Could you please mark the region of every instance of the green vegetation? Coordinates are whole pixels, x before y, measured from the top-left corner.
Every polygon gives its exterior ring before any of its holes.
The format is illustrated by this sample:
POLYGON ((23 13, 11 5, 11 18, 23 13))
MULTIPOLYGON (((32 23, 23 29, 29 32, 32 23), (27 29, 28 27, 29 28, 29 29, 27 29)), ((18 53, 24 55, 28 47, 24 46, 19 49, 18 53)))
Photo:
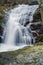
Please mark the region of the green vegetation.
POLYGON ((5 9, 7 9, 3 6, 0 6, 0 13, 3 14, 5 9))
POLYGON ((40 8, 41 15, 42 21, 43 24, 43 8, 40 8))
POLYGON ((33 17, 34 20, 38 22, 39 21, 41 21, 41 15, 39 10, 36 12, 35 13, 33 17))
POLYGON ((3 6, 1 6, 0 9, 0 25, 2 25, 4 13, 5 13, 4 10, 7 9, 3 6))
POLYGON ((41 17, 42 19, 42 24, 43 22, 43 6, 41 6, 43 3, 41 1, 43 0, 37 0, 40 8, 41 17))

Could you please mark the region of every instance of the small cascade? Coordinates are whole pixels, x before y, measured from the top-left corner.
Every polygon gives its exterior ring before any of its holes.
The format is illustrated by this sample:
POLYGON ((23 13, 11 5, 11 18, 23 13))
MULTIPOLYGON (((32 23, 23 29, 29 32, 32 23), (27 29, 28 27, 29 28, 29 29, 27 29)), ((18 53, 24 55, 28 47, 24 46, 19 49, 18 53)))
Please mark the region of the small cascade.
POLYGON ((6 13, 8 14, 5 15, 6 17, 5 16, 6 22, 3 35, 3 40, 4 40, 3 44, 0 45, 0 50, 2 51, 15 50, 21 48, 25 46, 32 45, 32 40, 34 43, 34 39, 32 34, 31 31, 30 25, 33 19, 33 16, 38 7, 38 5, 31 5, 33 6, 25 5, 18 5, 16 8, 12 9, 6 13), (27 21, 29 21, 29 25, 28 28, 24 26, 27 21), (7 17, 7 15, 8 15, 8 16, 7 17))

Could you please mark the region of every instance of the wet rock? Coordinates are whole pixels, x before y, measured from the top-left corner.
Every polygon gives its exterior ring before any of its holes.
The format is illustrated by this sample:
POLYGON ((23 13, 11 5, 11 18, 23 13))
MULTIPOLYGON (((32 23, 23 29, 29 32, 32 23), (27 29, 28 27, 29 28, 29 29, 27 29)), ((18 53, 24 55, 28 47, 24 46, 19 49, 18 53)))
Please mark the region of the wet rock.
POLYGON ((37 37, 37 33, 33 32, 32 33, 34 37, 37 37))
POLYGON ((0 43, 2 43, 2 38, 3 32, 3 28, 4 27, 0 26, 0 43))
POLYGON ((36 30, 41 29, 41 24, 39 23, 40 24, 36 23, 32 23, 34 24, 31 24, 31 28, 32 30, 36 30))
POLYGON ((18 50, 15 51, 13 51, 2 53, 0 53, 0 64, 2 65, 43 65, 43 46, 39 46, 41 45, 37 46, 34 46, 29 48, 29 47, 25 49, 20 50, 16 51, 18 50), (16 56, 15 54, 16 52, 16 56), (8 59, 9 57, 9 61, 8 59), (19 51, 19 52, 18 53, 18 51, 19 51), (13 58, 14 58, 14 59, 13 60, 13 58), (1 64, 1 63, 2 63, 3 64, 1 64))
POLYGON ((2 42, 2 38, 0 36, 0 44, 2 42))
POLYGON ((43 34, 43 25, 41 25, 41 29, 40 34, 43 34))
POLYGON ((26 27, 29 23, 29 21, 27 21, 24 26, 26 27))
POLYGON ((3 33, 3 28, 4 27, 0 26, 0 33, 1 37, 3 33))
POLYGON ((39 9, 38 9, 33 16, 33 22, 43 21, 41 19, 41 15, 39 9))
POLYGON ((11 63, 9 63, 8 65, 43 65, 43 50, 40 49, 40 50, 36 51, 33 52, 32 50, 30 53, 29 52, 28 53, 26 52, 24 54, 20 54, 16 56, 16 59, 15 62, 11 62, 11 63), (41 50, 41 51, 40 51, 41 50))

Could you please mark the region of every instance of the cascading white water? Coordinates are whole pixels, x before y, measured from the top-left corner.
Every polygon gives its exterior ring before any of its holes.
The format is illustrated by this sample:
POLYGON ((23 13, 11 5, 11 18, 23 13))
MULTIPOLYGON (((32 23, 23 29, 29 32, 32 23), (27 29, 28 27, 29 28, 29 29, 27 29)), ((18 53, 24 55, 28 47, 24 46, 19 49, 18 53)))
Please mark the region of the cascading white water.
MULTIPOLYGON (((4 31, 5 31, 3 35, 4 37, 4 44, 2 44, 0 50, 3 51, 13 50, 21 48, 27 45, 31 45, 32 44, 32 40, 33 38, 32 33, 29 33, 32 31, 29 32, 30 29, 31 31, 30 26, 30 25, 33 19, 33 15, 38 7, 38 5, 31 5, 33 6, 25 5, 17 5, 19 6, 15 8, 10 10, 11 11, 7 12, 8 16, 8 21, 6 18, 6 26, 4 31), (27 27, 24 26, 27 21, 29 21, 29 25, 28 30, 27 27)), ((33 41, 34 41, 34 40, 33 39, 33 41)))

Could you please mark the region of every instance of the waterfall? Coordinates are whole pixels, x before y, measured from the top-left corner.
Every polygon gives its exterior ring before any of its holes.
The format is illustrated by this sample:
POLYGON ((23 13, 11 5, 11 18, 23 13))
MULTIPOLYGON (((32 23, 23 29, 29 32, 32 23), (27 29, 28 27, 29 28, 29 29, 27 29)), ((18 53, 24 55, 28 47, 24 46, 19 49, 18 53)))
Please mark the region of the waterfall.
POLYGON ((33 16, 38 7, 38 5, 31 5, 33 6, 25 5, 18 5, 16 8, 12 9, 6 13, 5 17, 6 21, 6 22, 3 35, 3 40, 4 40, 3 44, 0 45, 0 51, 4 51, 15 50, 21 48, 25 46, 32 45, 32 39, 34 43, 34 38, 31 32, 31 30, 30 25, 33 19, 33 16), (29 24, 28 28, 25 26, 23 26, 27 23, 25 22, 29 22, 29 24))

